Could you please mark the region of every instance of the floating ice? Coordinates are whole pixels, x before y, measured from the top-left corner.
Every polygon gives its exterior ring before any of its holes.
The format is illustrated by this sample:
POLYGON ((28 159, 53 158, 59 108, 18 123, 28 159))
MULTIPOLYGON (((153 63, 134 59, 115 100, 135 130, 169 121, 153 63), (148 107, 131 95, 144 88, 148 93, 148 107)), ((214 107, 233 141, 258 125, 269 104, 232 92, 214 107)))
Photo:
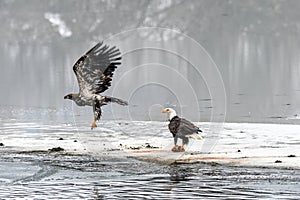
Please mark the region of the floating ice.
POLYGON ((300 165, 300 139, 299 137, 300 125, 278 124, 238 123, 223 123, 224 129, 219 132, 215 132, 210 122, 195 123, 202 129, 205 134, 204 139, 199 141, 191 140, 184 154, 172 153, 170 150, 173 144, 173 140, 172 136, 169 132, 166 122, 144 121, 108 121, 102 120, 96 130, 91 131, 86 123, 79 123, 69 126, 62 124, 53 123, 47 124, 27 122, 13 122, 9 121, 2 123, 3 127, 0 133, 0 141, 4 144, 1 150, 9 152, 38 151, 46 151, 54 147, 60 147, 66 150, 64 152, 92 155, 111 155, 116 154, 117 157, 122 157, 124 152, 128 155, 154 161, 173 161, 186 163, 193 162, 210 162, 222 164, 227 164, 235 166, 268 167, 299 169, 300 165), (159 147, 154 149, 143 149, 135 151, 134 147, 145 147, 146 142, 150 146, 159 147), (63 141, 58 139, 63 137, 63 141))

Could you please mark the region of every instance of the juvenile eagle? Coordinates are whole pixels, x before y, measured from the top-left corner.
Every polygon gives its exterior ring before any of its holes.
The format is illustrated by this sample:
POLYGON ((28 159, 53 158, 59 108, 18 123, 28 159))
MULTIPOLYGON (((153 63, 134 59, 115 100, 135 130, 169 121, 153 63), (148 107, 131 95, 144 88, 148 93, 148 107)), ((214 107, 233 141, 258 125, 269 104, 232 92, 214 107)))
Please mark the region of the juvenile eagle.
POLYGON ((64 99, 68 99, 72 100, 79 106, 93 106, 94 119, 92 122, 91 129, 96 128, 96 121, 100 120, 101 114, 101 107, 106 104, 110 102, 117 103, 121 105, 128 105, 127 102, 117 98, 106 96, 99 94, 107 90, 111 85, 112 77, 115 70, 117 66, 121 64, 120 59, 121 61, 120 51, 115 47, 110 47, 100 42, 92 48, 79 59, 73 66, 73 70, 77 78, 78 83, 79 87, 79 93, 77 94, 72 93, 65 96, 64 99))
POLYGON ((166 113, 168 114, 168 118, 170 122, 168 126, 170 131, 172 134, 174 138, 174 146, 172 147, 172 151, 185 151, 184 146, 185 144, 186 146, 189 142, 189 137, 199 140, 204 139, 197 133, 202 132, 199 128, 189 121, 183 118, 178 117, 175 110, 171 108, 166 108, 162 110, 162 113, 166 113), (182 139, 182 144, 181 146, 177 146, 177 142, 178 138, 182 139))

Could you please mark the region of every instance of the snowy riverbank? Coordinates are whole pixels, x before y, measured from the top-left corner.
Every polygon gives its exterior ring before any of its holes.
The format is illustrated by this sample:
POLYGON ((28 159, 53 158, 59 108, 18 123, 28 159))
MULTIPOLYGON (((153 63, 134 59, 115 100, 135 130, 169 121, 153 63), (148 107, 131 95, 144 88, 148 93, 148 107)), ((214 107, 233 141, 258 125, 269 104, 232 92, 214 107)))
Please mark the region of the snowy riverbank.
POLYGON ((12 120, 1 125, 3 125, 0 137, 0 141, 3 145, 0 149, 3 152, 25 152, 40 151, 51 152, 48 150, 59 146, 64 149, 63 153, 80 154, 86 154, 100 156, 110 155, 113 156, 126 156, 135 157, 139 159, 170 163, 174 162, 183 163, 195 162, 214 163, 238 166, 269 167, 300 169, 300 125, 272 124, 228 123, 218 124, 218 132, 211 123, 197 123, 204 131, 204 140, 200 141, 192 141, 185 153, 174 153, 169 150, 172 145, 173 139, 168 131, 166 122, 120 121, 102 121, 97 129, 93 131, 89 130, 88 124, 79 124, 75 125, 67 124, 60 125, 50 124, 18 123, 12 120))

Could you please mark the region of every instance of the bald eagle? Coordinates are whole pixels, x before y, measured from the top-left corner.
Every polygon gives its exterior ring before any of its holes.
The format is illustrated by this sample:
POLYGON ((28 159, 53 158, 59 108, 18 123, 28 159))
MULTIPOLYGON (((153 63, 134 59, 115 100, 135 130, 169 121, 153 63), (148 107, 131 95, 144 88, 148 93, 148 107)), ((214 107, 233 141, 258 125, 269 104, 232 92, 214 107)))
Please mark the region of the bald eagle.
POLYGON ((202 132, 199 128, 189 121, 183 118, 178 117, 175 110, 171 108, 166 108, 162 110, 162 113, 167 113, 168 115, 169 123, 168 127, 174 138, 174 146, 172 147, 172 151, 185 151, 184 146, 188 144, 189 143, 189 139, 190 137, 198 140, 204 139, 197 133, 202 132), (181 146, 177 146, 177 142, 178 138, 182 139, 182 144, 181 146))
POLYGON ((68 99, 72 100, 79 106, 93 106, 94 119, 92 122, 91 129, 96 128, 96 121, 100 120, 101 114, 101 107, 106 104, 111 102, 120 104, 121 105, 128 105, 127 102, 120 99, 108 96, 104 96, 100 94, 108 89, 111 85, 112 77, 115 70, 117 66, 121 64, 120 59, 121 61, 120 51, 115 47, 109 47, 101 42, 97 44, 81 57, 79 59, 73 66, 73 70, 77 78, 78 83, 79 87, 79 93, 77 94, 72 93, 65 96, 64 99, 68 99))

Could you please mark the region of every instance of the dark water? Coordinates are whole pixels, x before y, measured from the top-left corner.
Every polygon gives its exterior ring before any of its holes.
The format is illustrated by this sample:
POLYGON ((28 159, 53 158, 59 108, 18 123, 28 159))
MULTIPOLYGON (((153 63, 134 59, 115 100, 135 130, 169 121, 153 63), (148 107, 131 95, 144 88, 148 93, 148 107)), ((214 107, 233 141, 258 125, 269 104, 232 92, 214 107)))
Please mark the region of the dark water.
POLYGON ((247 199, 298 199, 300 195, 299 189, 300 177, 300 170, 265 169, 259 168, 245 168, 229 167, 218 165, 197 164, 165 165, 140 161, 124 157, 124 158, 99 157, 33 153, 20 153, 12 154, 5 153, 1 155, 0 194, 0 199, 13 199, 26 197, 30 199, 104 199, 204 199, 212 198, 247 199))
MULTIPOLYGON (((92 140, 98 142, 103 140, 116 144, 126 141, 130 144, 146 142, 153 138, 154 144, 172 141, 163 122, 127 122, 135 126, 132 126, 122 122, 122 131, 117 127, 118 121, 102 121, 94 132, 89 130, 89 118, 82 116, 71 116, 55 110, 35 109, 28 110, 3 108, 1 112, 0 142, 4 143, 4 147, 0 147, 0 199, 15 199, 27 197, 29 199, 168 199, 206 199, 210 198, 239 199, 299 199, 300 171, 289 169, 229 167, 225 165, 191 164, 179 164, 169 165, 138 160, 127 154, 114 155, 109 153, 93 156, 85 151, 78 150, 77 156, 65 153, 48 153, 47 149, 52 145, 66 147, 85 142, 92 140), (62 141, 57 139, 63 137, 62 141), (74 143, 75 138, 78 142, 74 143)), ((93 150, 92 146, 88 146, 89 150, 93 150)))
MULTIPOLYGON (((196 121, 230 121, 247 122, 300 123, 299 44, 299 10, 300 4, 296 1, 189 1, 185 4, 174 0, 161 6, 158 1, 137 2, 117 1, 47 2, 37 1, 33 4, 19 1, 1 1, 0 6, 4 30, 0 35, 1 44, 0 103, 0 140, 5 146, 0 148, 0 199, 82 199, 123 199, 138 198, 161 199, 206 199, 210 198, 251 199, 299 199, 299 170, 266 169, 258 168, 238 168, 200 164, 186 165, 163 165, 140 161, 122 156, 117 158, 103 157, 60 155, 41 153, 8 153, 5 149, 7 140, 23 141, 27 148, 37 140, 56 141, 58 137, 68 137, 74 140, 76 133, 91 134, 85 130, 92 117, 91 108, 73 108, 71 102, 63 101, 63 96, 78 89, 72 66, 76 60, 94 44, 111 36, 109 44, 115 44, 121 49, 123 56, 122 65, 115 73, 111 88, 107 93, 128 100, 130 104, 126 109, 115 106, 103 108, 103 119, 110 119, 120 119, 135 120, 165 120, 160 112, 162 108, 168 106, 175 107, 180 115, 196 121), (165 31, 159 28, 142 31, 138 29, 127 33, 130 37, 115 36, 133 27, 158 26, 171 29, 165 31), (52 23, 48 16, 56 17, 60 25, 52 23), (71 35, 61 33, 62 26, 70 31, 71 35), (81 127, 76 131, 73 125, 80 122, 81 127), (178 36, 173 38, 165 33, 172 33, 178 36), (197 46, 197 40, 203 47, 197 46)), ((120 133, 111 127, 102 130, 106 137, 114 137, 116 132, 128 139, 132 136, 132 140, 146 140, 136 134, 143 125, 120 133)), ((156 138, 162 134, 163 126, 154 126, 150 131, 156 138)))

